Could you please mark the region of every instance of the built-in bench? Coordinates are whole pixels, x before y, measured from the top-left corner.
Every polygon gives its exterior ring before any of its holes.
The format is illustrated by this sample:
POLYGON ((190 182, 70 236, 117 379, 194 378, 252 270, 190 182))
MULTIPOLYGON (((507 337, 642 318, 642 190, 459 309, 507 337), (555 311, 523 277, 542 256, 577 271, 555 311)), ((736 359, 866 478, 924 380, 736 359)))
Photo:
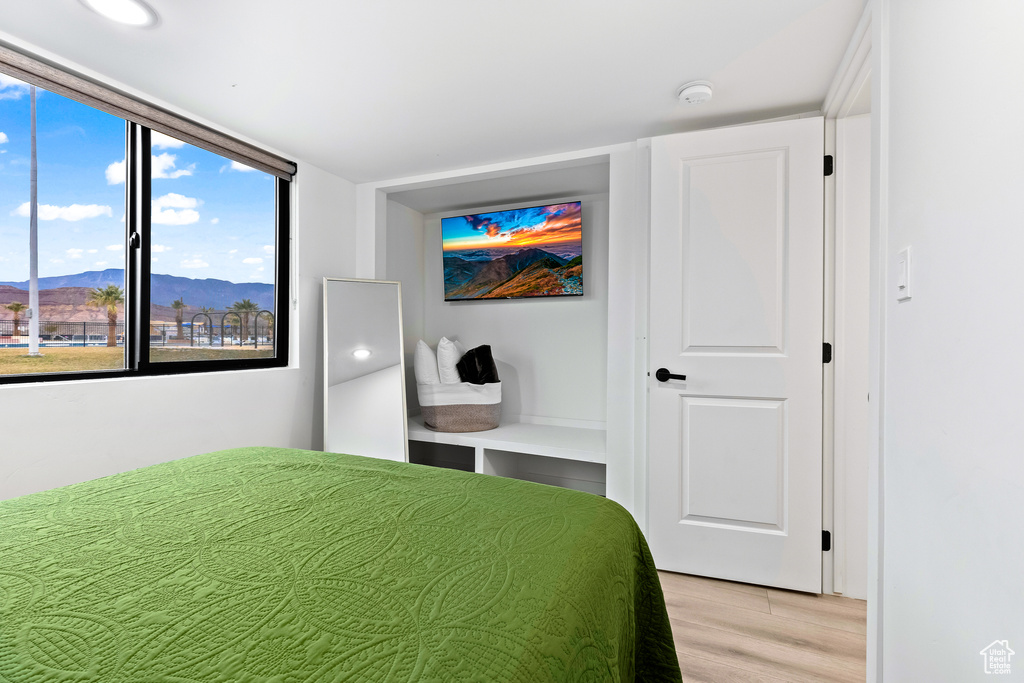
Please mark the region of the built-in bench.
POLYGON ((433 431, 424 426, 422 416, 413 416, 408 422, 408 438, 412 441, 473 448, 473 472, 565 485, 564 480, 570 480, 578 484, 571 487, 603 494, 606 456, 606 430, 600 429, 520 422, 507 422, 492 430, 458 433, 433 431), (540 468, 526 468, 530 456, 554 459, 540 468), (570 463, 589 463, 574 466, 570 463))

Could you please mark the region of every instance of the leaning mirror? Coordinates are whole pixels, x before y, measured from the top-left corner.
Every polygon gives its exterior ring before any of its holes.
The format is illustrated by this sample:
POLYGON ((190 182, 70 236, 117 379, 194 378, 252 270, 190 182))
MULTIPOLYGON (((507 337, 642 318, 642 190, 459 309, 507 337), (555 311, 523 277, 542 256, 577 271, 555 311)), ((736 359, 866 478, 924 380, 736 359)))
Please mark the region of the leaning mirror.
POLYGON ((324 451, 404 461, 408 460, 405 383, 400 283, 374 280, 324 278, 324 451))

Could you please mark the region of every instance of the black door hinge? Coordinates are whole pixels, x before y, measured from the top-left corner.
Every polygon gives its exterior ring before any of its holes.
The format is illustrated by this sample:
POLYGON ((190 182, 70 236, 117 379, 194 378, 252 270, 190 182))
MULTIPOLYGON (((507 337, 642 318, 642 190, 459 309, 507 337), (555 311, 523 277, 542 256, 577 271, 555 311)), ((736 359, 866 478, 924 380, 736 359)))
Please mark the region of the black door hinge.
POLYGON ((829 176, 833 175, 834 171, 834 159, 833 155, 824 155, 824 176, 829 176))
POLYGON ((830 531, 824 530, 822 532, 822 551, 831 551, 831 536, 830 531))
POLYGON ((822 360, 823 364, 826 364, 832 362, 833 352, 831 343, 825 342, 823 344, 823 353, 822 360))

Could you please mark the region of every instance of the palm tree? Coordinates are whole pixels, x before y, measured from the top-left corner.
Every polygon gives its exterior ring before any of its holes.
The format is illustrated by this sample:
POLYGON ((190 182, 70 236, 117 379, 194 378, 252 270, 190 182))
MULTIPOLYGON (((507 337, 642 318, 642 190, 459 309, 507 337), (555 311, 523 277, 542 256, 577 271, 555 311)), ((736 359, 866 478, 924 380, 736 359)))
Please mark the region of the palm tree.
POLYGON ((173 301, 171 305, 175 310, 175 318, 177 330, 177 338, 179 342, 184 338, 183 331, 183 311, 186 307, 183 301, 183 297, 180 297, 173 301))
POLYGON ((105 306, 107 310, 108 328, 107 347, 113 347, 117 345, 116 330, 118 315, 117 305, 124 302, 124 292, 118 285, 109 285, 104 288, 95 288, 90 291, 87 305, 94 307, 101 307, 105 306))
POLYGON ((260 306, 248 299, 244 299, 240 302, 235 302, 230 310, 238 312, 241 318, 241 338, 243 345, 248 336, 248 326, 250 314, 260 311, 260 306))
POLYGON ((5 305, 5 308, 13 312, 13 335, 18 337, 18 330, 20 322, 20 314, 28 308, 25 304, 16 301, 5 305))

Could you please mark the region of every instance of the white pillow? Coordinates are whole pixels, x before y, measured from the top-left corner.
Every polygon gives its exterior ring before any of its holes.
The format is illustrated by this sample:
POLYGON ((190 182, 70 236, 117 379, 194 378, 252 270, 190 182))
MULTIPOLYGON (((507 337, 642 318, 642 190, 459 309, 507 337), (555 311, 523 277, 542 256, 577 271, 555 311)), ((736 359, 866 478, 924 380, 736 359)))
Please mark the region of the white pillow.
POLYGON ((451 341, 444 337, 442 337, 437 346, 437 366, 441 384, 456 384, 461 382, 458 370, 456 366, 459 361, 466 351, 465 347, 458 341, 451 341))
POLYGON ((416 346, 414 357, 414 375, 417 384, 441 384, 438 372, 438 364, 436 356, 433 350, 423 340, 419 340, 416 346))

